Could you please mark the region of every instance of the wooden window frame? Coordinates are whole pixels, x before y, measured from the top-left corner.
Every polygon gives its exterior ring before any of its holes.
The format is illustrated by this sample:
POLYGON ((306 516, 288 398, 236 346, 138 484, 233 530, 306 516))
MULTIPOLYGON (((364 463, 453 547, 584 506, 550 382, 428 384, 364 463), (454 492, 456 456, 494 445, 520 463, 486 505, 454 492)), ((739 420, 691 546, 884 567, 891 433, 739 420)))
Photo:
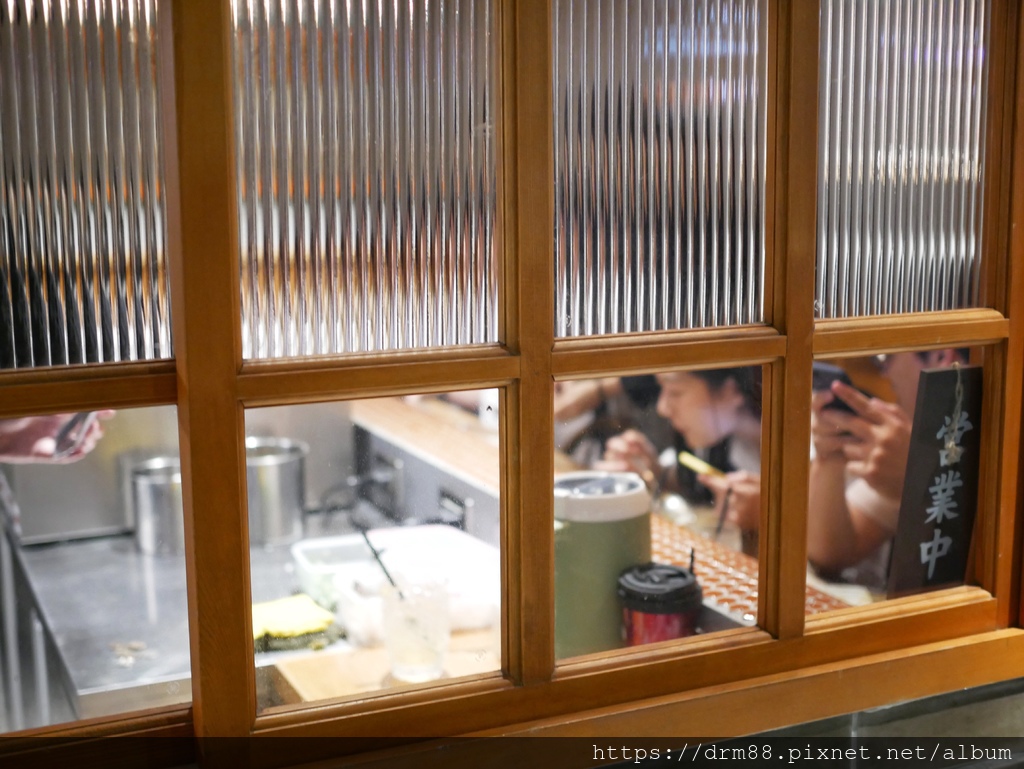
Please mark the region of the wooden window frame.
MULTIPOLYGON (((601 735, 742 734, 1024 675, 1024 632, 1018 629, 1021 579, 1020 454, 1024 356, 1024 271, 1016 267, 1024 254, 1024 132, 1015 119, 1024 113, 1022 13, 1014 0, 993 0, 985 168, 984 283, 989 309, 814 322, 816 160, 806 147, 817 147, 818 9, 804 0, 769 0, 766 228, 766 323, 760 326, 566 340, 554 338, 553 214, 552 159, 551 32, 549 2, 497 0, 500 60, 500 210, 503 260, 502 344, 482 347, 270 361, 243 361, 230 77, 231 16, 227 0, 217 3, 160 4, 161 83, 165 94, 166 175, 175 361, 0 372, 0 416, 168 404, 177 405, 184 488, 193 705, 62 725, 41 732, 74 738, 127 734, 219 736, 445 736, 461 734, 601 735), (245 408, 490 386, 502 387, 503 672, 461 680, 443 687, 257 713, 251 628, 244 450, 245 408), (766 442, 758 625, 675 644, 619 651, 556 664, 554 650, 552 497, 553 393, 555 380, 712 364, 766 363, 764 414, 766 442), (986 345, 982 525, 975 557, 975 587, 966 586, 807 619, 804 612, 811 359, 952 345, 986 345), (841 689, 836 682, 853 671, 863 685, 841 689)), ((309 740, 309 748, 290 744, 286 764, 324 757, 325 743, 309 740)))

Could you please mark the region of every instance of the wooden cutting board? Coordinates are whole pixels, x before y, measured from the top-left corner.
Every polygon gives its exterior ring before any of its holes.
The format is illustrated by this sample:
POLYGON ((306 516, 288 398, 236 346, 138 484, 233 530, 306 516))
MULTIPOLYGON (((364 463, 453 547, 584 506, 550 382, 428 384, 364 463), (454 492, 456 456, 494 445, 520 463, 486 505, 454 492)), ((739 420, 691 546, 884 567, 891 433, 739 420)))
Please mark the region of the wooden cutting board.
MULTIPOLYGON (((386 649, 381 646, 340 650, 328 649, 280 661, 276 665, 277 670, 301 702, 311 702, 372 692, 401 685, 389 680, 389 663, 386 649)), ((445 664, 446 678, 453 678, 500 671, 499 637, 494 629, 453 633, 445 664)))

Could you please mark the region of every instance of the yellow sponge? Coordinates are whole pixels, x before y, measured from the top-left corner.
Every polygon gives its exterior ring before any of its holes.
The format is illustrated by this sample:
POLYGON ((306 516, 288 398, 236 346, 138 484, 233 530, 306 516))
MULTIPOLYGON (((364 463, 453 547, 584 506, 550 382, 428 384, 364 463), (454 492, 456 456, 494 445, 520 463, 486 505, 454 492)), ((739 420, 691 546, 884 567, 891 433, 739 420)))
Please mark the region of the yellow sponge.
POLYGON ((278 638, 293 638, 306 635, 325 632, 334 622, 334 615, 314 602, 312 598, 305 594, 297 594, 286 598, 255 604, 252 607, 253 633, 254 641, 266 636, 278 638))

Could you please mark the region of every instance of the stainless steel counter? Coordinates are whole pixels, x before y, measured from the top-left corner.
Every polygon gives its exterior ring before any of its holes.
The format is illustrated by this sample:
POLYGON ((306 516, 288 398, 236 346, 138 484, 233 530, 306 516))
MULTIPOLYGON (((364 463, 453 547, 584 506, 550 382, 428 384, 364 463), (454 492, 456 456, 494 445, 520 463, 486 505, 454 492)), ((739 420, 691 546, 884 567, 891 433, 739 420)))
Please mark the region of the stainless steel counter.
MULTIPOLYGON (((191 701, 189 644, 184 556, 149 556, 138 553, 132 535, 121 536, 21 548, 20 554, 44 622, 56 643, 70 679, 68 689, 76 694, 75 710, 80 718, 191 701)), ((288 596, 296 588, 289 546, 252 550, 253 601, 261 601, 288 596)))
MULTIPOLYGON (((60 658, 64 690, 70 692, 76 717, 85 718, 185 702, 191 700, 189 643, 184 556, 146 555, 139 552, 131 534, 12 548, 24 571, 43 623, 52 637, 60 658)), ((299 589, 289 544, 250 550, 252 598, 255 603, 289 596, 299 589)), ((317 515, 307 519, 307 536, 329 536, 353 532, 347 518, 341 515, 319 520, 317 515)), ((256 667, 269 666, 284 658, 309 654, 301 651, 256 654, 256 667)), ((360 503, 360 516, 373 525, 388 525, 387 519, 360 503)))

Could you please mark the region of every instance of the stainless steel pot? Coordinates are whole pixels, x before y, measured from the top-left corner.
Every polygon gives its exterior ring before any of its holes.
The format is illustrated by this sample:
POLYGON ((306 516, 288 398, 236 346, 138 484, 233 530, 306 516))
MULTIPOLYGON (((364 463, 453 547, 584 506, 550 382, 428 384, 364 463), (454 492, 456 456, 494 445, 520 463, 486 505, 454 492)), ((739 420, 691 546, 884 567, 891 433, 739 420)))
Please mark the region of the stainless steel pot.
POLYGON ((246 439, 246 451, 250 545, 274 545, 292 542, 302 537, 305 499, 305 458, 309 452, 308 445, 300 441, 282 438, 252 437, 246 439))
POLYGON ((135 536, 137 545, 141 552, 150 555, 179 555, 184 553, 184 531, 180 464, 177 457, 162 456, 146 460, 134 466, 131 472, 132 499, 135 515, 135 536))
MULTIPOLYGON (((305 497, 305 458, 310 450, 307 444, 292 439, 261 437, 251 437, 246 440, 246 454, 250 545, 272 545, 289 543, 301 538, 303 532, 305 497)), ((145 555, 182 554, 184 550, 184 532, 181 475, 179 458, 170 456, 158 456, 133 465, 131 471, 131 490, 135 521, 135 536, 138 547, 145 555)))

